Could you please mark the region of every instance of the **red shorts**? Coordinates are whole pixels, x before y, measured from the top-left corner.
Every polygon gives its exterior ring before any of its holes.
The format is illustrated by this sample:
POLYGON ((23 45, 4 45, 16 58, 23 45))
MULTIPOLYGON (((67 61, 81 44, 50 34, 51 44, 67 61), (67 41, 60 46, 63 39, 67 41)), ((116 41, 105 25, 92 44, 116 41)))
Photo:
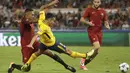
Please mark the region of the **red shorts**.
POLYGON ((98 41, 101 46, 102 44, 102 33, 88 33, 89 41, 90 39, 91 44, 93 44, 93 43, 98 41))
POLYGON ((34 52, 38 51, 38 50, 40 43, 37 41, 36 41, 33 46, 34 48, 34 49, 24 46, 23 45, 21 50, 22 54, 23 58, 22 56, 23 59, 23 63, 26 63, 30 57, 34 52))

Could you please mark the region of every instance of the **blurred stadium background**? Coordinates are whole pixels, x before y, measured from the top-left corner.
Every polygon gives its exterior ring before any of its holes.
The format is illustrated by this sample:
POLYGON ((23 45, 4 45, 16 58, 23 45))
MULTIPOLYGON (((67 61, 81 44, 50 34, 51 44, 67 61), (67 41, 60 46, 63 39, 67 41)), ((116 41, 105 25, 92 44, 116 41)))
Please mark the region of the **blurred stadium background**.
MULTIPOLYGON (((88 40, 86 32, 87 26, 86 26, 82 23, 79 22, 85 8, 90 6, 91 4, 91 0, 58 0, 60 1, 57 5, 57 6, 50 10, 50 12, 56 15, 57 21, 55 25, 54 26, 53 31, 59 31, 54 33, 60 41, 64 41, 66 45, 78 45, 76 44, 83 45, 89 45, 89 40, 88 40), (73 36, 71 35, 72 33, 73 35, 73 36), (78 40, 75 39, 79 38, 78 39, 78 40), (68 33, 63 33, 66 32, 68 33), (82 35, 84 36, 79 36, 82 35), (65 39, 66 38, 68 39, 65 39), (87 40, 84 40, 85 39, 87 40)), ((104 35, 104 39, 103 41, 106 46, 112 45, 121 46, 129 46, 130 44, 130 33, 129 35, 130 29, 130 1, 128 0, 102 0, 102 8, 103 6, 106 10, 108 14, 109 23, 111 27, 111 30, 109 31, 104 28, 103 29, 105 34, 104 35), (112 39, 115 38, 117 39, 112 39)), ((9 37, 14 38, 9 35, 14 35, 14 36, 18 41, 14 40, 16 39, 11 39, 15 41, 13 42, 13 46, 16 46, 16 42, 15 44, 16 41, 19 46, 19 34, 18 29, 19 31, 19 25, 16 21, 20 20, 23 14, 23 12, 25 9, 30 7, 34 9, 36 17, 37 15, 38 17, 38 13, 40 6, 50 2, 52 0, 1 0, 0 5, 0 36, 1 34, 0 40, 1 40, 7 39, 6 42, 1 41, 0 44, 0 45, 4 45, 4 46, 12 44, 8 42, 9 38, 9 37), (1 37, 3 36, 8 36, 7 38, 1 37)))
MULTIPOLYGON (((119 63, 126 61, 130 64, 130 37, 130 0, 102 0, 102 7, 104 7, 107 12, 110 26, 112 30, 107 30, 103 27, 104 34, 103 41, 103 45, 102 49, 101 53, 97 58, 97 60, 94 60, 93 64, 91 63, 92 65, 89 64, 90 69, 89 73, 103 73, 107 72, 112 73, 119 73, 119 71, 117 70, 119 63), (115 55, 114 51, 116 52, 117 50, 118 55, 114 56, 112 55, 115 55), (99 68, 99 69, 95 68, 95 63, 99 68), (90 70, 95 69, 94 72, 90 70), (103 55, 107 56, 105 57, 101 56, 103 55), (104 62, 100 62, 101 59, 104 62), (101 65, 102 63, 103 67, 99 65, 101 65), (111 58, 114 57, 114 60, 111 58), (99 62, 98 64, 95 62, 99 62), (111 66, 108 65, 111 64, 111 66), (112 70, 112 71, 109 70, 113 69, 112 70)), ((51 1, 52 0, 1 0, 0 5, 0 51, 1 49, 0 56, 1 60, 0 61, 0 69, 1 67, 0 73, 6 73, 6 68, 7 68, 10 61, 14 61, 20 63, 21 63, 20 49, 16 49, 21 47, 10 47, 13 46, 20 46, 19 23, 18 25, 17 21, 21 19, 23 12, 25 9, 30 7, 34 9, 36 16, 38 16, 38 13, 40 6, 45 4, 51 1), (11 52, 13 56, 10 55, 11 52), (15 56, 13 55, 17 55, 17 57, 15 56), (2 46, 7 46, 5 47, 2 46)), ((87 48, 91 48, 91 46, 88 39, 87 32, 87 28, 84 24, 79 22, 85 8, 90 6, 91 4, 91 0, 58 0, 61 1, 57 4, 58 5, 49 11, 54 14, 55 14, 58 21, 56 23, 53 29, 54 33, 58 40, 64 43, 74 50, 81 51, 79 52, 84 52, 86 47, 87 48)), ((65 73, 67 72, 62 69, 58 72, 59 69, 54 66, 58 64, 51 65, 53 66, 50 72, 49 70, 47 64, 42 62, 43 61, 47 62, 49 61, 44 59, 40 60, 38 65, 35 62, 34 66, 40 66, 33 70, 35 72, 30 72, 33 73, 42 73, 42 67, 41 63, 45 64, 43 66, 46 66, 43 71, 45 72, 54 73, 65 73)), ((71 61, 69 63, 68 58, 70 61, 71 59, 67 57, 63 55, 68 63, 72 64, 74 66, 78 69, 79 64, 76 65, 77 62, 78 64, 80 60, 71 61)), ((80 73, 84 73, 81 71, 77 72, 80 73)), ((17 71, 13 73, 19 73, 17 71)))

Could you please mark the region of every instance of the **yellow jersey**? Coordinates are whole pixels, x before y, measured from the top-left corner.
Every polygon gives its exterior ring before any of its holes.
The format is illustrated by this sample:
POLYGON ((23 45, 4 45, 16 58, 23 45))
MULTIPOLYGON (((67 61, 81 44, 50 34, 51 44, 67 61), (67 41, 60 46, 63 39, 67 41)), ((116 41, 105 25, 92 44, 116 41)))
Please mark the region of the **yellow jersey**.
POLYGON ((38 25, 43 23, 43 22, 45 19, 45 14, 44 10, 43 10, 39 12, 39 16, 38 25))
POLYGON ((53 46, 55 44, 55 40, 56 41, 52 31, 51 32, 51 28, 47 25, 49 24, 43 23, 43 19, 39 19, 41 18, 39 16, 38 26, 38 30, 37 34, 40 35, 40 42, 49 47, 49 46, 53 46))
POLYGON ((43 10, 39 12, 39 20, 43 21, 44 19, 45 21, 45 12, 43 10))

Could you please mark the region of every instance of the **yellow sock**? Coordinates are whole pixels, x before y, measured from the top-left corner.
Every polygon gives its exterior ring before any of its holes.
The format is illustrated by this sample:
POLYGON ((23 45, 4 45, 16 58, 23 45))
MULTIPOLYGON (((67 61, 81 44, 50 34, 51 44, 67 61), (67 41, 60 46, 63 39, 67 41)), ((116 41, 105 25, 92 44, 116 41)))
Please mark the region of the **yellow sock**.
POLYGON ((70 56, 74 58, 85 58, 86 56, 86 54, 85 53, 81 53, 72 51, 72 54, 70 56))
POLYGON ((31 64, 37 57, 35 53, 33 53, 27 62, 27 64, 31 64))

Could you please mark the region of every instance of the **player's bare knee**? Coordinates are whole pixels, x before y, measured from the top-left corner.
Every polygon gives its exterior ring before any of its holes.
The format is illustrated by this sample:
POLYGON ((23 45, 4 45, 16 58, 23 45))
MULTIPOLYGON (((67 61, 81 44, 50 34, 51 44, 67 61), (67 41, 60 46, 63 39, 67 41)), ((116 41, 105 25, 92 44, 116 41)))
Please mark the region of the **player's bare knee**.
POLYGON ((67 50, 65 52, 69 55, 73 54, 71 53, 73 52, 69 49, 65 49, 67 50))
POLYGON ((100 49, 100 45, 97 45, 93 47, 96 49, 100 49))
POLYGON ((39 50, 36 52, 35 53, 36 56, 39 56, 43 53, 39 50))
POLYGON ((93 45, 95 49, 99 49, 100 47, 100 45, 98 41, 96 42, 94 42, 93 45))
POLYGON ((44 54, 51 57, 55 55, 49 50, 46 50, 45 49, 44 54))

